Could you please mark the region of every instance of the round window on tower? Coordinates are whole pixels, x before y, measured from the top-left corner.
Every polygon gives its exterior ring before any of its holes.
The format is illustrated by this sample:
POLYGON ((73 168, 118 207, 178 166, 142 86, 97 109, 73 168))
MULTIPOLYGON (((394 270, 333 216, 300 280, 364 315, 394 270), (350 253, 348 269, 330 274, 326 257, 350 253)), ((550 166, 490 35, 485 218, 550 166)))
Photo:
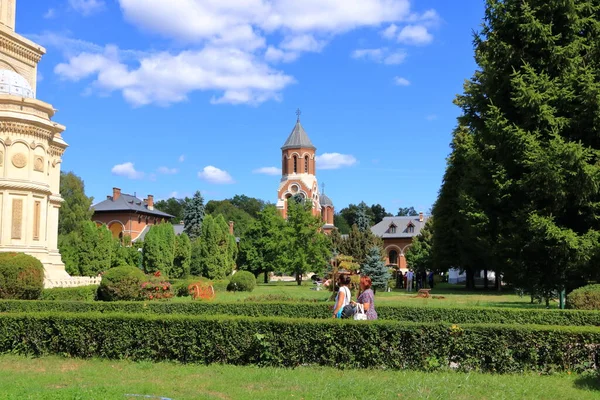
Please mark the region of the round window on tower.
POLYGON ((295 194, 296 193, 298 193, 299 189, 300 188, 296 185, 291 185, 290 187, 290 191, 295 194))

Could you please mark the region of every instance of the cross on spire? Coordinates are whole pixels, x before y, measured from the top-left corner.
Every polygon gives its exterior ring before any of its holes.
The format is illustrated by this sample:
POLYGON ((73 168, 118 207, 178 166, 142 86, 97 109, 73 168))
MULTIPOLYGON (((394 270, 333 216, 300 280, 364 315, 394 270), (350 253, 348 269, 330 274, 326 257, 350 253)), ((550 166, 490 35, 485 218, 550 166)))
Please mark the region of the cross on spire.
POLYGON ((298 123, 300 120, 301 110, 299 108, 296 111, 297 119, 298 123))

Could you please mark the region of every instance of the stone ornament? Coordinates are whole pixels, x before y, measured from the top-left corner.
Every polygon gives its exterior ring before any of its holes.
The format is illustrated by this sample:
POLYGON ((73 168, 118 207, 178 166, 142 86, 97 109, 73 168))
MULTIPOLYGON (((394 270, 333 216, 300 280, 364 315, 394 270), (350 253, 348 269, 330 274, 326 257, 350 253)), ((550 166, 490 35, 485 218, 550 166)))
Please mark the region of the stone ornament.
POLYGON ((40 156, 36 156, 35 158, 34 165, 34 170, 36 171, 43 172, 44 170, 44 158, 40 156))
POLYGON ((27 164, 27 157, 25 154, 21 153, 17 153, 12 157, 12 161, 13 165, 17 168, 24 168, 27 164))
POLYGON ((0 167, 3 167, 4 163, 3 165, 4 159, 4 152, 2 151, 0 151, 0 167))

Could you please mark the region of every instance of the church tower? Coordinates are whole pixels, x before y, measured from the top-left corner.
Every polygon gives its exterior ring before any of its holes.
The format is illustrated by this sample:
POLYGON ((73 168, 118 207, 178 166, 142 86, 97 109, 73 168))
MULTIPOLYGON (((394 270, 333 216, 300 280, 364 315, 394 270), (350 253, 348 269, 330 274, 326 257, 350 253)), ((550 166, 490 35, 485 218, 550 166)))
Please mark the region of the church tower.
POLYGON ((67 146, 60 135, 66 128, 51 120, 56 110, 49 104, 36 99, 37 65, 46 49, 15 33, 16 0, 0 0, 0 252, 24 252, 40 259, 45 269, 45 283, 71 278, 66 272, 57 245, 59 209, 63 200, 59 192, 61 158, 67 146))
POLYGON ((316 148, 312 143, 302 125, 300 121, 300 112, 298 109, 296 123, 282 148, 282 177, 279 185, 277 207, 285 219, 287 215, 287 203, 289 198, 296 195, 312 201, 312 207, 313 215, 322 217, 324 224, 323 228, 325 232, 330 232, 333 228, 333 204, 327 196, 320 196, 316 173, 316 162, 315 158, 316 148))

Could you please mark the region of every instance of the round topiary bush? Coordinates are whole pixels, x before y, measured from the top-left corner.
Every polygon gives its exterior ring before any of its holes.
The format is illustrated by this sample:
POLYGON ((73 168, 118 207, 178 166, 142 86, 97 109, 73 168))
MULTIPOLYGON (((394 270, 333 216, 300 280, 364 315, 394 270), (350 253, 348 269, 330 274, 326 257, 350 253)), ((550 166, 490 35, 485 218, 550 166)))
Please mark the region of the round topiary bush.
POLYGON ((572 309, 587 310, 600 310, 600 284, 594 284, 581 287, 571 292, 567 297, 567 307, 572 309))
POLYGON ((146 281, 146 277, 142 271, 138 268, 129 266, 123 266, 110 269, 102 276, 102 280, 98 292, 98 299, 106 301, 129 300, 142 300, 142 283, 146 281))
POLYGON ((0 298, 5 299, 40 299, 43 290, 44 278, 44 269, 42 263, 35 257, 21 253, 0 253, 0 298))
POLYGON ((250 292, 253 291, 256 285, 256 280, 255 276, 251 273, 247 271, 237 271, 232 277, 227 287, 227 291, 246 291, 250 292))

